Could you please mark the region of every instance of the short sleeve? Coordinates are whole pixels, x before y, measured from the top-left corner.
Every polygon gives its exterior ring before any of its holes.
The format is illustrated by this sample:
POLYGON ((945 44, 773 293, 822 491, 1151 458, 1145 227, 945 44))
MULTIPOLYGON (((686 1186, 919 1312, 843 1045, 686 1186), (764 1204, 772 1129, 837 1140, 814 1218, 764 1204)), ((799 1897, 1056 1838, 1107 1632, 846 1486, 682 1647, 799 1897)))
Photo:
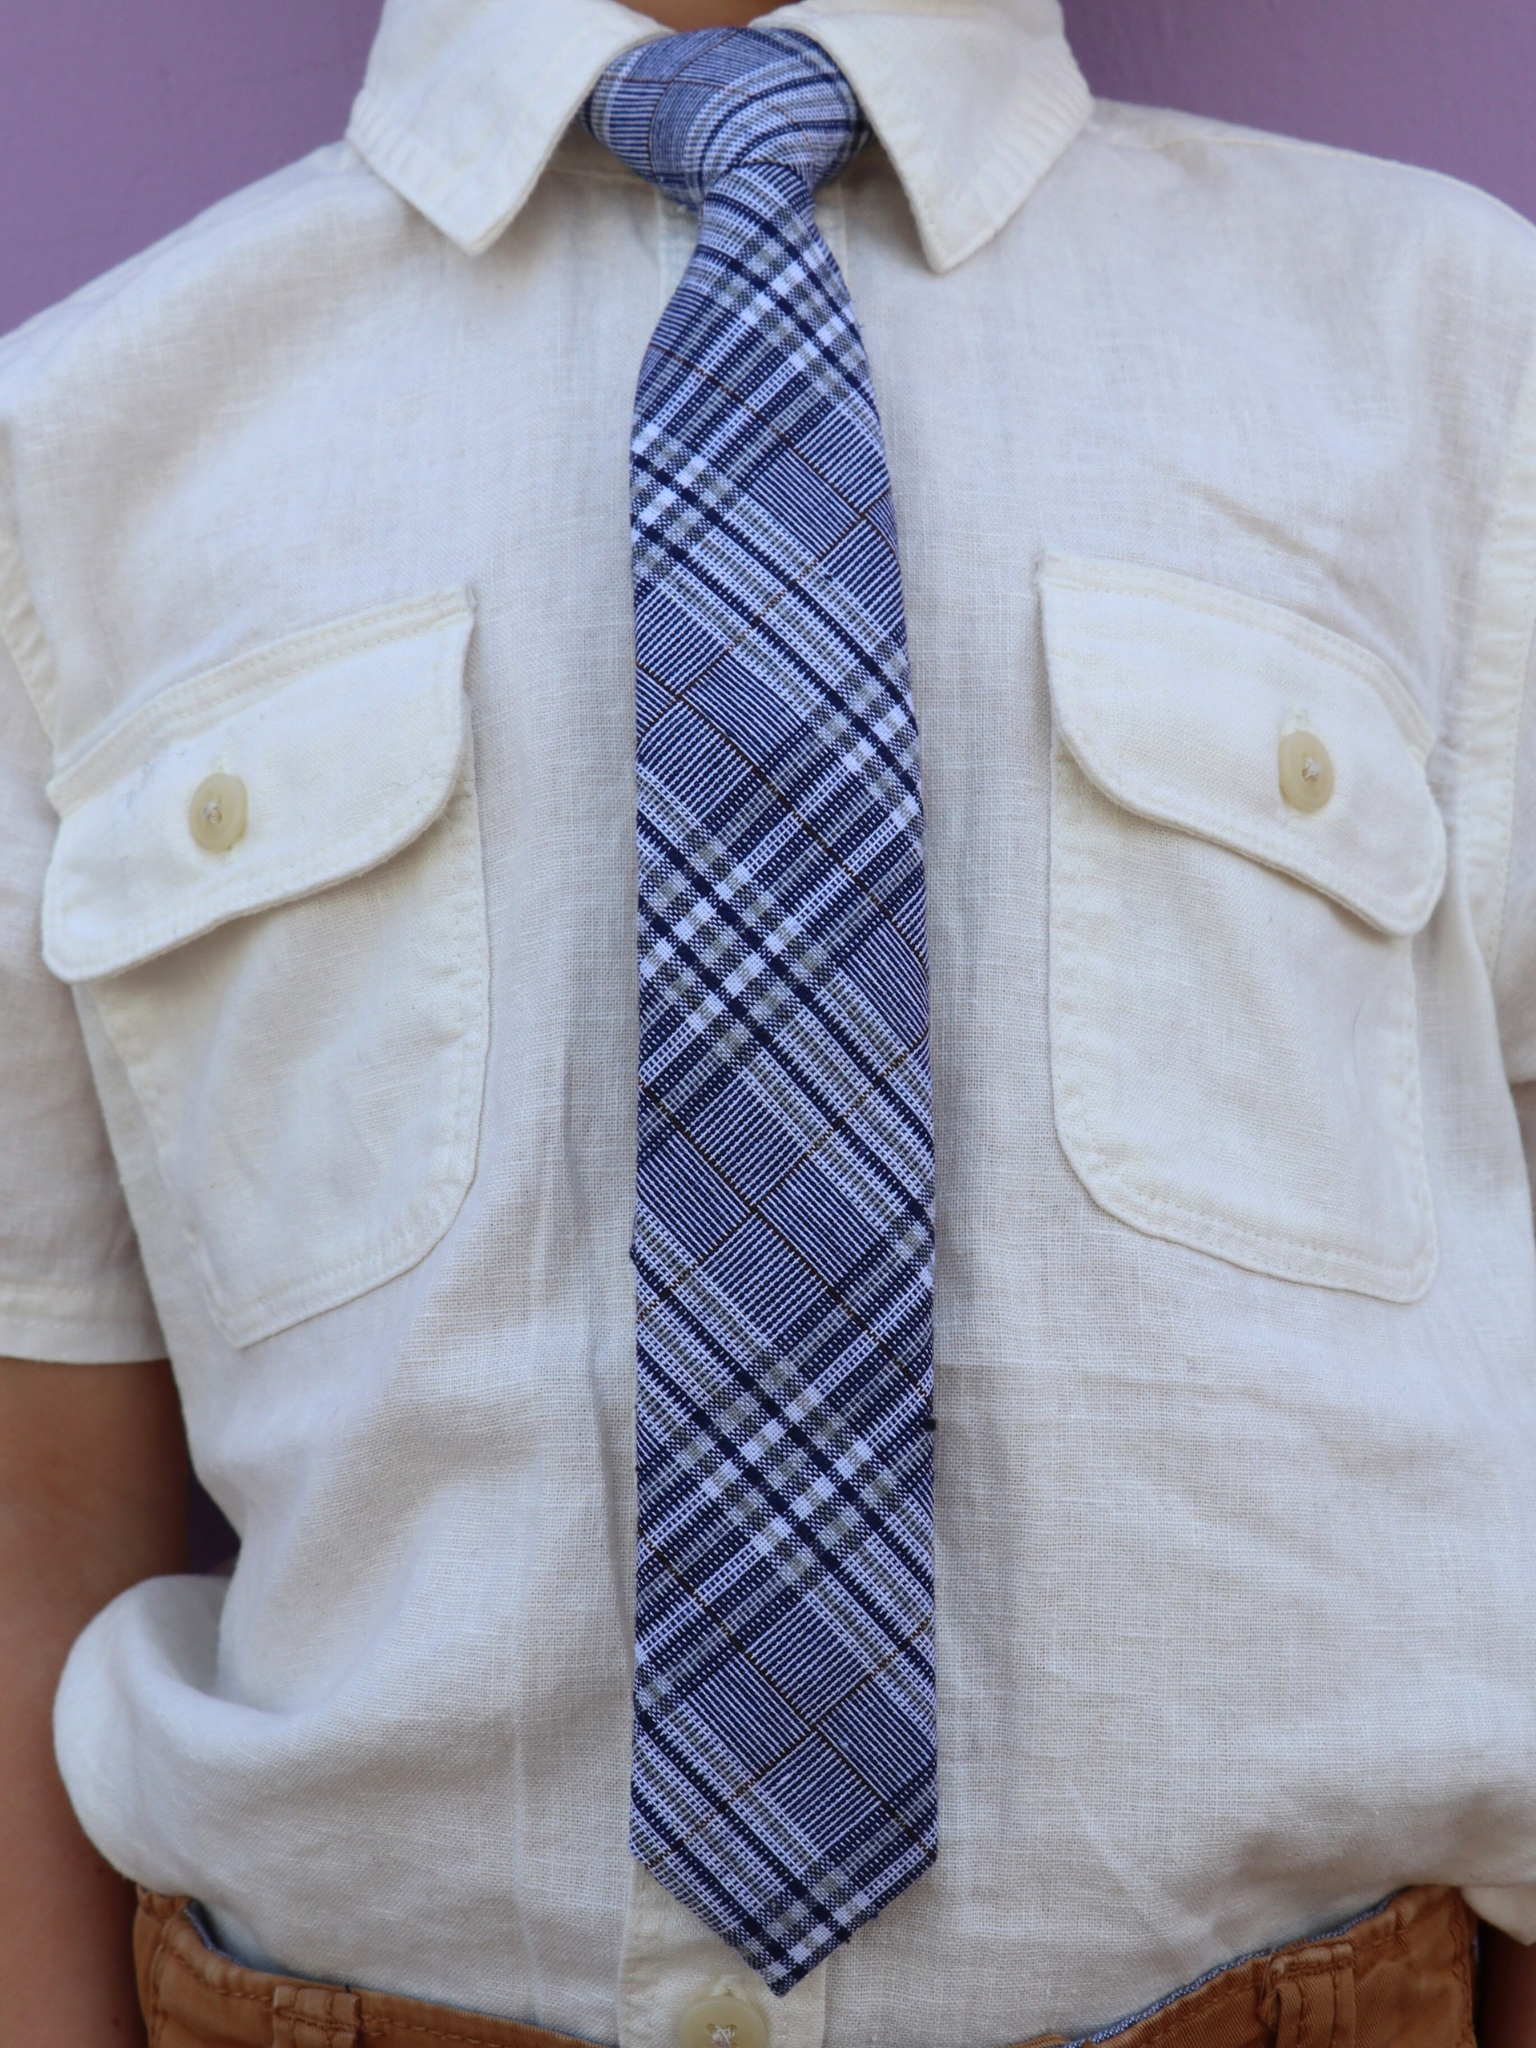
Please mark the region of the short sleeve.
POLYGON ((56 822, 44 793, 49 757, 47 740, 13 663, 0 642, 0 1163, 0 1355, 71 1363, 106 1364, 160 1356, 165 1352, 101 1115, 72 998, 45 968, 40 951, 40 896, 56 822))
POLYGON ((1490 970, 1507 1076, 1515 1089, 1536 1081, 1536 358, 1525 363, 1482 545, 1461 705, 1448 736, 1456 768, 1456 825, 1474 933, 1490 970))
MULTIPOLYGON (((1517 718, 1513 718, 1512 786, 1509 801, 1509 845, 1502 909, 1495 925, 1496 943, 1494 987, 1507 1075, 1516 1088, 1536 1081, 1536 646, 1527 647, 1517 718)), ((1536 639, 1536 565, 1533 561, 1531 625, 1536 639)))

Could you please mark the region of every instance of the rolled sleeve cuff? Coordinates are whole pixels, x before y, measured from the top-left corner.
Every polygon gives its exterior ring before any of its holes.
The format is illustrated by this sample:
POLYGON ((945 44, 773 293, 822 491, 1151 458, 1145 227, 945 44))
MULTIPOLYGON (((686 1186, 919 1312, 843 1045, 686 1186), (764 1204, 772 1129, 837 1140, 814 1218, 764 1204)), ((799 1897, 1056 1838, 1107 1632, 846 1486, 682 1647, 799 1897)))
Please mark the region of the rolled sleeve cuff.
POLYGON ((0 1356, 70 1364, 117 1364, 164 1357, 167 1349, 143 1277, 134 1274, 90 1285, 48 1284, 0 1279, 0 1356))

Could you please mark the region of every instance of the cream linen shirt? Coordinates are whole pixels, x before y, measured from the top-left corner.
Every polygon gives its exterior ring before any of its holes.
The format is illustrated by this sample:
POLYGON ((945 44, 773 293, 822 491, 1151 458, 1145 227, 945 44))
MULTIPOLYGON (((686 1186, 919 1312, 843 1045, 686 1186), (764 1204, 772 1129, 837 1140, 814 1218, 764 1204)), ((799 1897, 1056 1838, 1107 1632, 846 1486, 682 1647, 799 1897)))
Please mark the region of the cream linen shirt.
POLYGON ((1089 105, 1052 0, 807 0, 772 17, 822 40, 854 81, 879 138, 820 200, 867 339, 894 478, 926 781, 939 1212, 937 1543, 942 1842, 937 1868, 778 2003, 627 1857, 632 1598, 633 786, 627 431, 640 353, 691 249, 692 222, 569 125, 604 62, 657 27, 609 0, 389 0, 349 139, 242 193, 0 348, 0 1148, 0 1350, 102 1365, 169 1347, 201 1476, 244 1538, 234 1579, 161 1579, 125 1594, 81 1638, 58 1698, 58 1751, 84 1825, 114 1864, 161 1891, 194 1893, 238 1954, 644 2048, 670 2048, 678 2010, 725 1978, 764 2002, 774 2048, 973 2048, 1103 2024, 1230 1956, 1328 1925, 1405 1882, 1459 1882, 1505 1926, 1536 1936, 1536 1256, 1512 1084, 1536 1080, 1536 739, 1528 704, 1536 581, 1536 234, 1494 203, 1439 178, 1177 116, 1089 105), (225 853, 197 844, 188 807, 212 774, 244 784, 246 833, 225 853))

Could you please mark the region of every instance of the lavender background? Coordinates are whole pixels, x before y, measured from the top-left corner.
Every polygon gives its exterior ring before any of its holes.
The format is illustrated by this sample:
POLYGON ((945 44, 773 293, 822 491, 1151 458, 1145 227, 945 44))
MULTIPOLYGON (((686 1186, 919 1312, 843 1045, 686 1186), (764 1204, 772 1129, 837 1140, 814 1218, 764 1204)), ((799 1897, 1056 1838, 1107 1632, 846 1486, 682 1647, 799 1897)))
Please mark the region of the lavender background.
MULTIPOLYGON (((377 0, 0 0, 0 332, 167 232, 215 199, 342 132, 381 2, 377 0)), ((1433 166, 1483 186, 1536 218, 1536 7, 1531 0, 1066 0, 1069 31, 1094 90, 1108 96, 1172 105, 1433 166)))
MULTIPOLYGON (((342 132, 382 0, 0 0, 0 333, 243 185, 342 132)), ((1065 0, 1069 32, 1092 87, 1103 96, 1165 104, 1431 166, 1482 186, 1536 219, 1536 0, 1065 0)), ((234 1541, 209 1501, 193 1490, 193 1551, 205 1567, 228 1553, 234 1541)))

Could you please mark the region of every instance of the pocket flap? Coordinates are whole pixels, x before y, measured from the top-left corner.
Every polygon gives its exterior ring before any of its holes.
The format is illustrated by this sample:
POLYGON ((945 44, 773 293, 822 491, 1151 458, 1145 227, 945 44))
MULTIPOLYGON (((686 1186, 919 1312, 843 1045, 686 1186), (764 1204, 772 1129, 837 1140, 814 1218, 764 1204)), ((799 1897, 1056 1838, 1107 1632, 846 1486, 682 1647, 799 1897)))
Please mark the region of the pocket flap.
POLYGON ((62 818, 43 894, 43 951, 52 972, 71 982, 118 973, 232 919, 300 897, 377 865, 417 837, 446 808, 467 739, 462 669, 473 620, 467 595, 456 591, 368 613, 294 637, 162 691, 124 716, 61 765, 47 792, 62 818), (245 832, 228 851, 206 851, 192 835, 192 794, 215 772, 239 778, 247 796, 245 832))
POLYGON ((1424 926, 1443 888, 1447 853, 1443 823, 1423 769, 1435 735, 1392 672, 1367 650, 1291 612, 1203 582, 1127 564, 1050 555, 1041 566, 1041 591, 1052 695, 1060 735, 1088 779, 1125 809, 1223 845, 1311 885, 1384 933, 1407 937, 1424 926), (1332 792, 1319 809, 1299 810, 1281 793, 1281 740, 1296 731, 1321 739, 1333 777, 1332 792))

